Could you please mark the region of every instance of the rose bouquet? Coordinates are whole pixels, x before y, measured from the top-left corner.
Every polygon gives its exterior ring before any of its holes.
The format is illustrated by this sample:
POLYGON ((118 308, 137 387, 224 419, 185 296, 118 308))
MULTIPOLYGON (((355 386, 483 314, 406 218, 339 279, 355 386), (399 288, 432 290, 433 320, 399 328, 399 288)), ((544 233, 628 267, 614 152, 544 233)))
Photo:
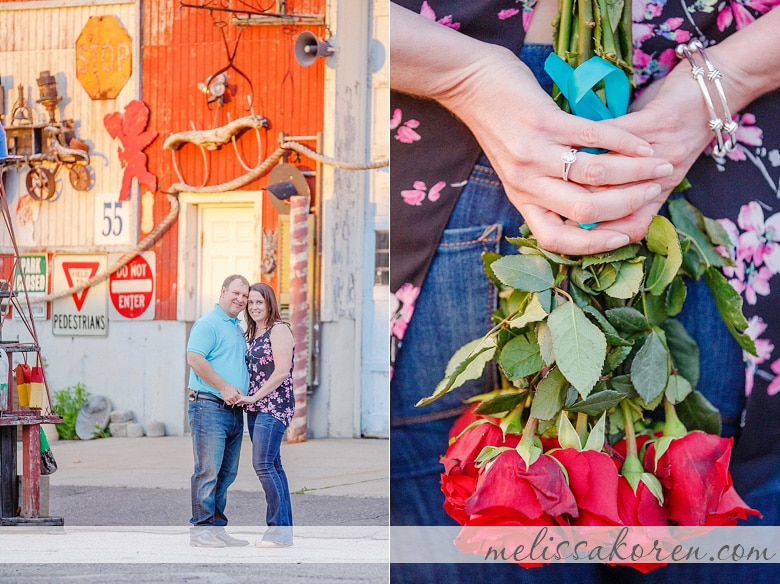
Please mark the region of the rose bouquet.
MULTIPOLYGON (((742 311, 742 300, 720 271, 731 264, 728 235, 719 223, 704 216, 683 198, 672 198, 667 205, 668 216, 655 216, 643 241, 607 253, 578 257, 558 255, 541 248, 527 228, 510 240, 520 253, 506 256, 483 254, 485 272, 499 290, 500 306, 493 315, 494 327, 483 337, 470 341, 455 353, 434 393, 417 404, 425 405, 469 380, 479 378, 487 365, 495 363, 500 373, 500 386, 469 400, 473 404, 453 428, 441 480, 446 512, 463 526, 729 526, 758 512, 744 503, 734 489, 729 471, 732 440, 720 437, 720 414, 695 387, 699 377, 699 347, 675 316, 681 312, 686 296, 686 279, 705 279, 725 324, 744 350, 756 354, 742 311)), ((595 119, 625 114, 631 70, 630 3, 583 0, 563 0, 548 70, 557 86, 554 96, 561 106, 578 115, 595 119), (594 84, 592 90, 582 92, 583 78, 594 84)), ((463 550, 478 551, 480 544, 465 536, 458 542, 463 550)), ((652 569, 652 564, 638 564, 640 570, 652 569)))

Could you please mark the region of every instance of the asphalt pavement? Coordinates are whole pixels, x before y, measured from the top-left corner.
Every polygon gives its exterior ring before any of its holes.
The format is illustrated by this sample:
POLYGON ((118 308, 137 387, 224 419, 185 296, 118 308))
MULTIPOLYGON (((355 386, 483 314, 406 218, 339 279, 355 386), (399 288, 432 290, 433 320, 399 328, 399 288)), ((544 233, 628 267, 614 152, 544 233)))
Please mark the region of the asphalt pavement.
POLYGON ((281 455, 291 492, 295 526, 295 546, 284 549, 256 549, 253 544, 265 530, 265 499, 251 464, 251 442, 245 437, 238 477, 229 492, 226 512, 230 534, 251 541, 247 547, 212 549, 189 547, 190 485, 193 462, 190 436, 177 437, 105 438, 86 441, 57 441, 50 443, 59 468, 56 473, 42 480, 42 515, 63 517, 63 528, 32 528, 16 526, 0 529, 0 582, 50 583, 65 582, 185 582, 189 583, 300 582, 315 579, 344 582, 387 582, 389 578, 389 440, 377 439, 316 439, 294 444, 283 443, 281 455))

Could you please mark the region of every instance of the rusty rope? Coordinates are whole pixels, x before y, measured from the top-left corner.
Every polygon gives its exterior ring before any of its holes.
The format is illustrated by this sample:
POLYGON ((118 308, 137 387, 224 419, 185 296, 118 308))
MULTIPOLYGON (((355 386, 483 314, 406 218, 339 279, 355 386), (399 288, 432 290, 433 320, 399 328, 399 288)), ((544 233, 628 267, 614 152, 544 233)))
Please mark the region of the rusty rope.
POLYGON ((140 253, 149 249, 156 241, 173 223, 177 219, 179 208, 178 198, 174 195, 168 193, 168 197, 171 207, 167 215, 136 247, 133 251, 124 255, 114 264, 102 273, 95 276, 83 284, 71 288, 63 292, 55 294, 50 294, 40 298, 29 299, 29 304, 34 304, 52 301, 58 299, 63 298, 99 283, 130 262, 140 253))
POLYGON ((196 193, 211 193, 235 190, 252 182, 267 172, 276 161, 283 156, 286 150, 294 150, 320 162, 339 168, 351 170, 362 170, 382 168, 390 163, 384 159, 368 163, 350 163, 341 161, 319 153, 297 142, 285 142, 264 161, 246 174, 224 183, 216 185, 196 187, 182 183, 174 183, 166 193, 170 203, 171 209, 164 219, 138 244, 134 250, 124 255, 120 259, 102 273, 95 276, 83 284, 71 288, 63 292, 28 300, 32 304, 47 302, 63 298, 99 283, 127 264, 140 253, 149 249, 157 240, 177 219, 179 210, 178 193, 184 191, 196 193))

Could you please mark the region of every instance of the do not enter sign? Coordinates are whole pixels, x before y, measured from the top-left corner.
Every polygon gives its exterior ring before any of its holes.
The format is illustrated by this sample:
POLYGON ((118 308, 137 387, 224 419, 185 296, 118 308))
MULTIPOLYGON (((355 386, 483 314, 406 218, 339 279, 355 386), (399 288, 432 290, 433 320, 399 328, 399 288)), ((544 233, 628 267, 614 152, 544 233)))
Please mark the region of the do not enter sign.
POLYGON ((120 318, 135 319, 154 319, 154 281, 155 263, 153 254, 137 255, 127 264, 112 274, 109 281, 109 293, 112 311, 120 318))

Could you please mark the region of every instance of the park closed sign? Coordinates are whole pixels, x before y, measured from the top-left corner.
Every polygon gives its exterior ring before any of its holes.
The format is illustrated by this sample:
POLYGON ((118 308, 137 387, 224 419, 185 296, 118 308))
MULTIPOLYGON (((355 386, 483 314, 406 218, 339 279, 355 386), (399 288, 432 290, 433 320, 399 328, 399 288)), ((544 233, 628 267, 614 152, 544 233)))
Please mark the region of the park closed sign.
POLYGON ((75 288, 78 289, 52 301, 52 334, 58 336, 108 336, 107 282, 104 280, 92 286, 82 288, 83 285, 99 274, 104 274, 107 268, 107 254, 87 254, 83 255, 67 254, 55 254, 52 259, 52 295, 57 295, 75 288))
MULTIPOLYGON (((45 320, 47 316, 47 304, 42 300, 46 297, 48 282, 48 263, 46 254, 27 254, 20 256, 16 269, 14 281, 14 290, 18 297, 23 299, 26 290, 32 316, 36 320, 45 320)), ((23 310, 27 308, 25 300, 19 300, 23 310)))

